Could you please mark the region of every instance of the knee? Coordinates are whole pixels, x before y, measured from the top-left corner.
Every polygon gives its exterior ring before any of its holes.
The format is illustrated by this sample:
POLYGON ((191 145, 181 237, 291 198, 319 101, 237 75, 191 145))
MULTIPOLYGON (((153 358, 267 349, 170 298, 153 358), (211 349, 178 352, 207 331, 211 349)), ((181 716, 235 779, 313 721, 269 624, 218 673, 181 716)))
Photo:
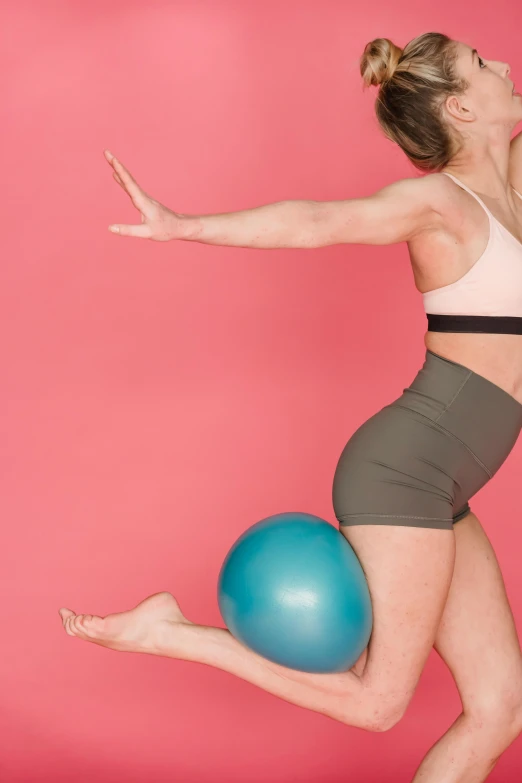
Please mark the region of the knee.
POLYGON ((398 724, 406 712, 407 704, 400 701, 393 702, 388 705, 376 705, 369 715, 366 716, 366 725, 361 727, 368 731, 381 733, 388 731, 398 724))
POLYGON ((503 715, 503 724, 505 732, 511 741, 517 738, 522 731, 522 685, 520 688, 501 694, 497 710, 498 716, 503 715))
POLYGON ((507 686, 479 697, 469 709, 465 710, 475 723, 482 728, 486 728, 497 737, 501 743, 505 742, 512 743, 522 732, 522 683, 521 686, 507 686))
POLYGON ((406 711, 411 698, 411 694, 377 692, 368 690, 362 703, 357 722, 353 722, 353 711, 350 716, 344 716, 344 722, 348 724, 368 731, 381 733, 389 730, 399 723, 406 711))

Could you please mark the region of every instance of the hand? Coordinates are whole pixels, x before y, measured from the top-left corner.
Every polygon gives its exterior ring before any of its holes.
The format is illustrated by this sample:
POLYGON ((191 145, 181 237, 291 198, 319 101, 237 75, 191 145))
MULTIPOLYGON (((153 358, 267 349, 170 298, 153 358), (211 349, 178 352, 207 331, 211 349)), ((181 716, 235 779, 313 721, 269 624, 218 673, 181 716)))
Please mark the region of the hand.
POLYGON ((109 226, 109 230, 120 235, 136 237, 160 241, 168 241, 172 239, 182 238, 182 216, 177 214, 153 199, 145 193, 126 169, 112 154, 108 149, 103 152, 107 160, 113 169, 113 175, 115 179, 130 197, 133 204, 141 213, 142 225, 126 225, 118 224, 109 226))

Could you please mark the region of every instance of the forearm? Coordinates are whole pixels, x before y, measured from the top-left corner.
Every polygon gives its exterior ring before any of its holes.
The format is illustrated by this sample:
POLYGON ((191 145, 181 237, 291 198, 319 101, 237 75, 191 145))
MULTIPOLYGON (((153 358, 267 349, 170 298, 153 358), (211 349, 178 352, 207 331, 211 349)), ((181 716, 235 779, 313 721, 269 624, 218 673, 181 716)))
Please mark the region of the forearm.
POLYGON ((317 201, 286 200, 236 212, 205 215, 182 215, 183 239, 208 244, 256 248, 311 248, 319 246, 319 226, 321 219, 317 201))

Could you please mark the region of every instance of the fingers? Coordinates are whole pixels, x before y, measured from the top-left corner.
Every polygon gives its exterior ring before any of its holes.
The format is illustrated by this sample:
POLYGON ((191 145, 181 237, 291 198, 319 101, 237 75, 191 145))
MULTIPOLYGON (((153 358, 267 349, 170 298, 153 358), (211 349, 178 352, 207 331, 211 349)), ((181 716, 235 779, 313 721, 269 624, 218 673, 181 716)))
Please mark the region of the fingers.
POLYGON ((116 233, 122 236, 138 237, 139 238, 150 239, 152 234, 151 228, 147 224, 137 225, 115 224, 109 226, 109 230, 113 233, 116 233))
POLYGON ((140 187, 127 169, 123 165, 109 150, 105 150, 104 153, 106 158, 114 170, 113 174, 116 180, 129 195, 135 207, 139 209, 143 208, 146 196, 140 187))
POLYGON ((125 189, 122 181, 118 175, 114 170, 113 172, 113 177, 120 186, 124 189, 125 189))
MULTIPOLYGON (((109 231, 111 231, 115 234, 120 234, 123 236, 140 236, 140 234, 136 234, 128 229, 141 228, 141 226, 128 226, 120 225, 116 224, 116 225, 109 226, 109 231)), ((118 184, 125 190, 125 186, 114 170, 112 175, 118 184)), ((150 235, 150 231, 149 234, 143 236, 144 239, 148 239, 150 235)), ((144 222, 144 218, 142 214, 141 220, 142 224, 144 222)))
POLYGON ((130 197, 134 205, 142 214, 142 225, 113 224, 109 226, 109 231, 120 235, 147 239, 151 239, 152 233, 151 228, 144 223, 143 212, 150 200, 128 171, 115 157, 109 150, 104 150, 105 157, 113 168, 113 176, 116 181, 127 193, 130 197))

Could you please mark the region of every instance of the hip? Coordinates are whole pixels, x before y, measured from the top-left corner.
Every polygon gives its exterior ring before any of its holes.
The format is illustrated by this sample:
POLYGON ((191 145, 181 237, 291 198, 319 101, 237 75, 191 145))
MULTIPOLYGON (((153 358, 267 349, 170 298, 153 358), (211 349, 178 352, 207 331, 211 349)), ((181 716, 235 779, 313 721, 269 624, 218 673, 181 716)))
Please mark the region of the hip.
POLYGON ((512 396, 522 405, 522 335, 512 334, 477 333, 459 333, 427 331, 424 336, 424 342, 427 349, 435 354, 466 367, 475 373, 485 378, 512 396))

